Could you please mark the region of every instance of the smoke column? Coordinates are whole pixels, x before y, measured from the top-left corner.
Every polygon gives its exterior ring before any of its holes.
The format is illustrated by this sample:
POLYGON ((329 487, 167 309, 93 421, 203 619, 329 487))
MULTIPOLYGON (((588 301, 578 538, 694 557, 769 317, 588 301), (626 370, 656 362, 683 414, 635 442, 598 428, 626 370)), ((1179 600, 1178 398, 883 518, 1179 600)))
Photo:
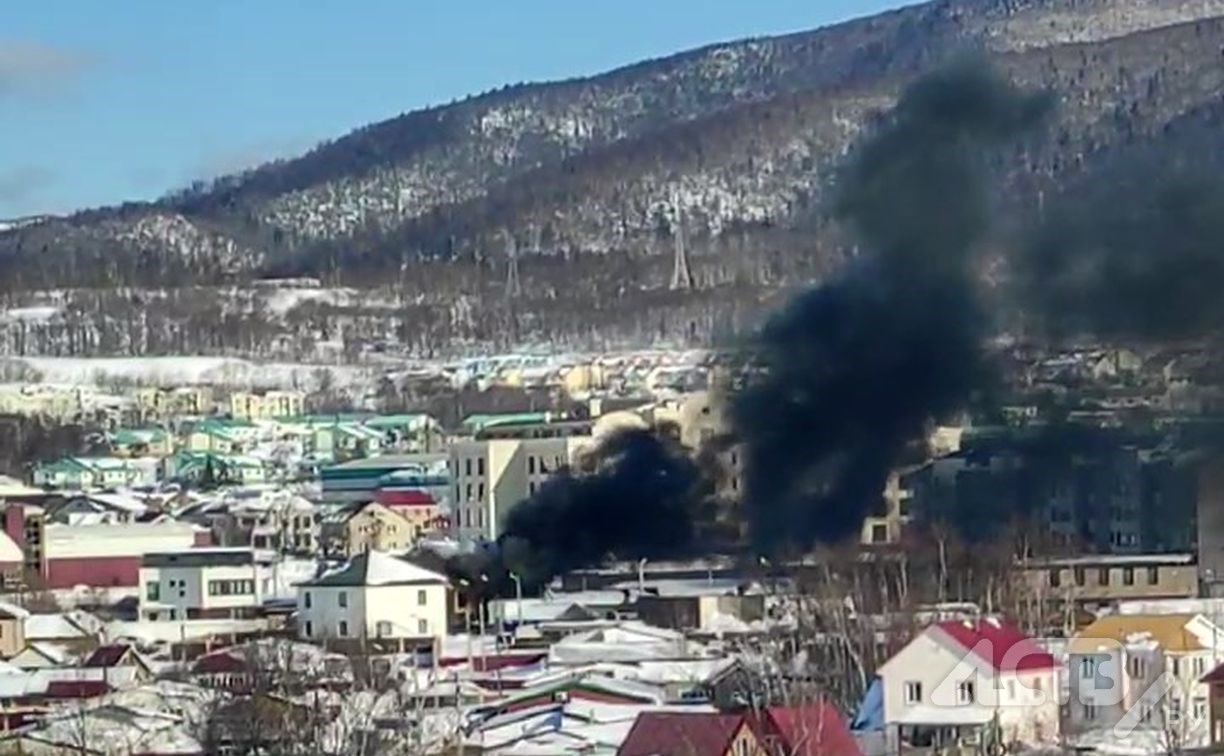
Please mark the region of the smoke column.
POLYGON ((711 484, 679 443, 654 432, 634 429, 614 434, 584 455, 582 470, 564 470, 546 481, 536 493, 510 510, 498 546, 503 564, 535 585, 571 569, 598 564, 612 556, 623 559, 657 558, 689 554, 695 549, 699 510, 711 491, 711 484))
POLYGON ((1178 176, 1152 187, 1148 181, 1141 187, 1121 185, 1092 200, 1061 202, 1062 210, 1034 234, 1018 263, 1024 308, 1047 333, 1066 337, 1089 336, 1128 341, 1157 342, 1215 336, 1224 325, 1224 188, 1216 178, 1178 176))
POLYGON ((748 385, 733 399, 732 416, 737 438, 744 444, 746 501, 756 548, 766 554, 788 548, 804 550, 817 540, 834 541, 855 533, 880 496, 888 475, 907 444, 922 439, 929 424, 961 408, 984 375, 979 347, 987 325, 976 298, 972 267, 974 254, 989 229, 990 204, 984 176, 984 153, 1034 128, 1047 110, 1047 98, 1023 94, 980 64, 965 62, 920 79, 904 93, 889 120, 859 148, 841 179, 837 215, 856 231, 870 253, 834 280, 802 294, 770 319, 746 350, 752 369, 748 385))

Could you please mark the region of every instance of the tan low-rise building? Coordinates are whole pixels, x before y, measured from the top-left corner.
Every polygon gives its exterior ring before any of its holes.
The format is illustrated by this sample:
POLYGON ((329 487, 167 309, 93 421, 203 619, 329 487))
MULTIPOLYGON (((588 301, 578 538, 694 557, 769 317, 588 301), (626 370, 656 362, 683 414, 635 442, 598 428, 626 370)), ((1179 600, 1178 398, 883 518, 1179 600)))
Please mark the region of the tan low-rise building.
POLYGON ((411 549, 423 535, 435 527, 439 512, 437 506, 392 507, 376 502, 367 502, 341 510, 322 522, 320 537, 325 551, 329 555, 350 557, 367 551, 400 552, 411 549))

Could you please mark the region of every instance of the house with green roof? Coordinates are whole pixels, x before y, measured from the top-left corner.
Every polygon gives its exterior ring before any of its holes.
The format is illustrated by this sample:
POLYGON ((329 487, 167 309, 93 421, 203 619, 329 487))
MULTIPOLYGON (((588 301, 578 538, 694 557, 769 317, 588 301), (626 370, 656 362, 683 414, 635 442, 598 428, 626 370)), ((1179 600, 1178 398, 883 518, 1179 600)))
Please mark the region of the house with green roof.
POLYGON ((40 463, 33 468, 33 484, 47 489, 67 490, 92 490, 122 487, 146 483, 146 471, 128 460, 112 457, 65 457, 52 462, 40 463))
POLYGON ((382 450, 385 434, 381 431, 358 423, 338 422, 333 424, 315 426, 312 438, 312 447, 315 453, 328 455, 338 461, 374 456, 382 450))
POLYGON ((250 485, 268 482, 270 477, 268 466, 263 460, 251 457, 184 450, 163 460, 161 475, 164 480, 200 485, 217 484, 250 485))
POLYGON ((240 453, 249 448, 251 424, 239 424, 211 420, 195 425, 187 434, 185 446, 186 450, 194 452, 208 452, 227 455, 240 453))
POLYGON ((173 450, 173 443, 171 435, 161 428, 147 428, 143 429, 127 428, 121 428, 108 434, 108 442, 113 452, 118 456, 124 457, 145 456, 165 456, 171 454, 173 450))

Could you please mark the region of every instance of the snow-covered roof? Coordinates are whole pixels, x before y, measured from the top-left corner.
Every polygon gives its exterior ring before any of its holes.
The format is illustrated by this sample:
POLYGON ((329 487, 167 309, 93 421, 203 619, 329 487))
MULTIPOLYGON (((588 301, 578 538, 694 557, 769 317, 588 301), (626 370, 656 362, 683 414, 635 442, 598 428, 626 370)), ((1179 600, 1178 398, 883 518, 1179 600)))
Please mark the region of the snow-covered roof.
POLYGON ((304 587, 321 587, 376 586, 418 584, 448 584, 449 580, 445 576, 418 566, 384 552, 376 551, 368 551, 354 557, 346 564, 328 572, 316 579, 300 584, 304 587))

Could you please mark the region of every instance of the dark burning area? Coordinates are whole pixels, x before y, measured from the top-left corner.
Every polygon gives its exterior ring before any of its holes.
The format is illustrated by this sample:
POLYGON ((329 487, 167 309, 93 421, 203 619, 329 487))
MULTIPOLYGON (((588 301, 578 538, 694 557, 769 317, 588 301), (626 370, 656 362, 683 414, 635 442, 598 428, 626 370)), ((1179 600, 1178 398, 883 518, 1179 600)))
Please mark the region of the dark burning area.
MULTIPOLYGON (((971 59, 922 78, 905 90, 896 107, 852 154, 838 181, 834 212, 857 235, 862 251, 835 278, 793 297, 740 350, 743 383, 729 398, 732 435, 719 443, 739 445, 745 460, 743 509, 755 555, 803 553, 819 542, 835 542, 856 534, 905 453, 923 442, 930 427, 958 413, 992 382, 983 344, 994 334, 998 314, 981 292, 979 257, 995 239, 988 158, 1026 139, 1039 137, 1051 98, 1021 91, 980 61, 971 59)), ((1172 340, 1216 334, 1224 320, 1224 245, 1224 191, 1216 181, 1176 182, 1158 192, 1071 202, 1029 232, 1008 261, 1014 285, 1007 288, 1044 336, 1172 340)), ((589 452, 579 469, 563 471, 509 513, 499 543, 451 561, 451 570, 504 591, 508 571, 537 586, 564 572, 608 560, 691 556, 713 550, 714 481, 698 461, 709 451, 686 449, 663 432, 636 430, 614 435, 589 452)))

